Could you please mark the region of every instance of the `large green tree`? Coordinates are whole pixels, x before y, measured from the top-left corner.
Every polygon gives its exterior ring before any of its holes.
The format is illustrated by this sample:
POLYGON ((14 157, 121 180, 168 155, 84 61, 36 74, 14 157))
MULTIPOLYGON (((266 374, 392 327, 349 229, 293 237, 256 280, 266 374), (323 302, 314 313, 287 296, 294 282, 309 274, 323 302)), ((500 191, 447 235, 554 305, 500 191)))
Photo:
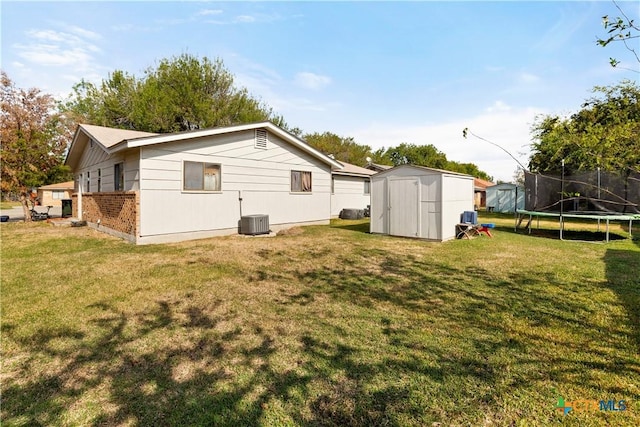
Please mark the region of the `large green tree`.
POLYGON ((1 171, 1 187, 3 194, 18 194, 22 203, 26 222, 31 220, 28 199, 32 188, 70 178, 68 172, 62 164, 64 154, 71 135, 71 129, 64 117, 57 113, 55 101, 51 95, 41 93, 39 89, 33 88, 25 90, 17 87, 3 70, 1 74, 0 111, 0 135, 2 142, 0 149, 2 166, 1 171))
POLYGON ((541 116, 537 118, 532 130, 534 140, 529 166, 531 170, 540 172, 560 170, 563 159, 568 171, 594 170, 599 167, 604 170, 627 173, 631 170, 640 171, 640 89, 636 83, 626 80, 614 86, 607 87, 597 86, 592 90, 596 95, 587 100, 579 111, 567 118, 554 115, 541 116))
POLYGON ((342 161, 364 167, 367 163, 367 157, 369 157, 371 150, 370 146, 357 144, 353 137, 342 137, 331 132, 305 134, 302 138, 310 144, 310 145, 326 154, 334 156, 338 161, 342 161))
POLYGON ((117 69, 98 85, 83 81, 76 85, 69 101, 64 104, 63 110, 78 122, 159 133, 173 132, 269 120, 286 128, 283 118, 275 114, 272 109, 258 99, 251 96, 245 88, 237 87, 233 76, 225 67, 221 59, 211 60, 187 54, 162 60, 154 67, 149 67, 140 78, 117 69))
POLYGON ((379 150, 374 153, 374 162, 382 164, 392 165, 411 164, 433 168, 468 174, 475 177, 491 181, 492 177, 485 172, 480 170, 477 165, 470 163, 461 163, 447 159, 447 155, 431 144, 425 145, 419 145, 408 143, 402 143, 397 146, 379 150))

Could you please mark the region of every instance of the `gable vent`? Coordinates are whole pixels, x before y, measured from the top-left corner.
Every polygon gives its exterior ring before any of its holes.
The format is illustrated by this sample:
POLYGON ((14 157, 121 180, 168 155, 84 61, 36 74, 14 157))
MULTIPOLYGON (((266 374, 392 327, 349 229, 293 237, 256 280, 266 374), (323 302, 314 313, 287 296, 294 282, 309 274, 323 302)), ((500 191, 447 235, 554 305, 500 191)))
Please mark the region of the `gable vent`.
POLYGON ((267 149, 267 141, 268 143, 267 135, 267 131, 264 129, 256 129, 255 132, 255 148, 266 149, 267 149))

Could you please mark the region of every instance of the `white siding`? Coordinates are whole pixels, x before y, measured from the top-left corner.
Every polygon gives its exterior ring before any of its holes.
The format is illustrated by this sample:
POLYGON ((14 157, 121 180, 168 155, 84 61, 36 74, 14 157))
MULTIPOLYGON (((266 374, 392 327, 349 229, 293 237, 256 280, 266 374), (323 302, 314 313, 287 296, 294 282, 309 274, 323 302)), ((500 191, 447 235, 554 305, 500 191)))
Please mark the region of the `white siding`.
POLYGON ((344 208, 364 209, 371 204, 371 195, 364 193, 365 187, 365 181, 369 181, 369 178, 343 176, 341 175, 333 175, 334 191, 331 196, 331 217, 338 217, 340 213, 344 208))
POLYGON ((465 211, 474 211, 474 190, 473 179, 452 175, 445 175, 442 180, 443 186, 442 213, 442 229, 441 240, 446 240, 455 238, 456 224, 460 223, 460 216, 465 211))
POLYGON ((97 191, 98 175, 98 169, 101 169, 101 182, 102 192, 107 192, 114 191, 114 165, 118 163, 124 163, 125 181, 124 191, 138 190, 139 186, 139 177, 138 158, 137 151, 133 151, 127 154, 120 153, 110 156, 103 150, 96 145, 92 148, 88 145, 81 157, 76 174, 76 191, 78 190, 77 185, 77 178, 81 173, 83 177, 83 192, 93 192, 97 191), (90 171, 90 188, 86 188, 86 173, 90 171))
POLYGON ((140 193, 141 237, 157 236, 176 233, 198 233, 219 230, 237 229, 241 210, 243 215, 256 214, 268 214, 270 225, 325 221, 330 218, 330 167, 270 133, 267 150, 254 147, 254 130, 236 133, 141 148, 140 193), (221 165, 221 192, 182 192, 183 161, 207 162, 221 165), (290 179, 291 169, 312 172, 312 192, 296 194, 290 192, 290 179))
POLYGON ((387 217, 388 219, 388 197, 387 180, 386 178, 378 179, 372 178, 371 189, 371 200, 370 223, 370 232, 374 233, 389 234, 387 217))
POLYGON ((442 175, 437 174, 426 175, 421 177, 422 190, 421 195, 421 227, 420 236, 429 239, 438 240, 441 235, 442 227, 442 206, 441 202, 442 192, 442 175))

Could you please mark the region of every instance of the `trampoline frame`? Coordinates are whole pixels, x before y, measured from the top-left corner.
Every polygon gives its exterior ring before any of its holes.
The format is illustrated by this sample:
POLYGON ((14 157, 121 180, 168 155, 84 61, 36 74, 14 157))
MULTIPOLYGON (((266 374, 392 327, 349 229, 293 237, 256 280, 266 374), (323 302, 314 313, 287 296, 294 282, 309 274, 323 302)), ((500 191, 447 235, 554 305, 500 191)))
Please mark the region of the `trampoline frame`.
POLYGON ((531 234, 531 224, 534 216, 538 221, 537 226, 539 229, 539 221, 540 217, 555 218, 559 218, 560 240, 563 240, 564 219, 566 218, 589 219, 598 220, 598 231, 600 231, 600 220, 606 220, 606 242, 609 242, 609 227, 610 221, 629 221, 629 238, 632 238, 632 228, 634 220, 640 221, 640 215, 631 215, 615 214, 615 215, 580 213, 563 213, 521 210, 516 210, 515 231, 519 230, 518 227, 525 215, 529 215, 529 221, 527 225, 528 233, 531 234))

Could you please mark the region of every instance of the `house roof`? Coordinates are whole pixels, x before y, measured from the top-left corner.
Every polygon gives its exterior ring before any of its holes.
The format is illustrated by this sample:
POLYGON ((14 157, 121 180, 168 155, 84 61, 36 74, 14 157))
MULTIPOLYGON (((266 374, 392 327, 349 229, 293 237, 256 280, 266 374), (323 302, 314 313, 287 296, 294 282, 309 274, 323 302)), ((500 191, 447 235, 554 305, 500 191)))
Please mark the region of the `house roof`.
POLYGON ((339 170, 332 170, 332 174, 337 175, 345 176, 368 177, 377 173, 377 171, 372 170, 368 169, 355 165, 346 162, 340 161, 343 166, 343 168, 339 170))
POLYGON ((423 166, 408 164, 400 165, 391 168, 384 171, 378 172, 375 176, 387 175, 388 174, 395 170, 403 168, 411 168, 419 170, 428 172, 441 174, 461 176, 461 177, 474 178, 470 175, 451 171, 446 170, 431 168, 423 166))
POLYGON ((480 191, 484 190, 488 187, 496 184, 493 184, 495 183, 489 181, 478 178, 474 178, 474 186, 475 190, 479 190, 480 191))
POLYGON ((375 163, 370 163, 365 167, 368 169, 376 171, 376 172, 381 171, 387 170, 393 168, 393 166, 377 164, 375 163))
POLYGON ((186 140, 230 133, 264 128, 296 147, 336 169, 344 168, 340 163, 312 147, 303 140, 268 121, 255 123, 238 125, 234 126, 213 128, 175 133, 159 134, 82 124, 78 126, 70 147, 65 163, 73 167, 79 159, 90 140, 95 141, 109 154, 133 148, 186 140))
POLYGON ((160 134, 139 131, 113 128, 92 125, 82 124, 78 125, 93 139, 105 147, 110 148, 122 141, 159 135, 160 134))
POLYGON ((68 181, 66 182, 52 184, 39 187, 40 190, 63 190, 74 189, 74 181, 68 181))

